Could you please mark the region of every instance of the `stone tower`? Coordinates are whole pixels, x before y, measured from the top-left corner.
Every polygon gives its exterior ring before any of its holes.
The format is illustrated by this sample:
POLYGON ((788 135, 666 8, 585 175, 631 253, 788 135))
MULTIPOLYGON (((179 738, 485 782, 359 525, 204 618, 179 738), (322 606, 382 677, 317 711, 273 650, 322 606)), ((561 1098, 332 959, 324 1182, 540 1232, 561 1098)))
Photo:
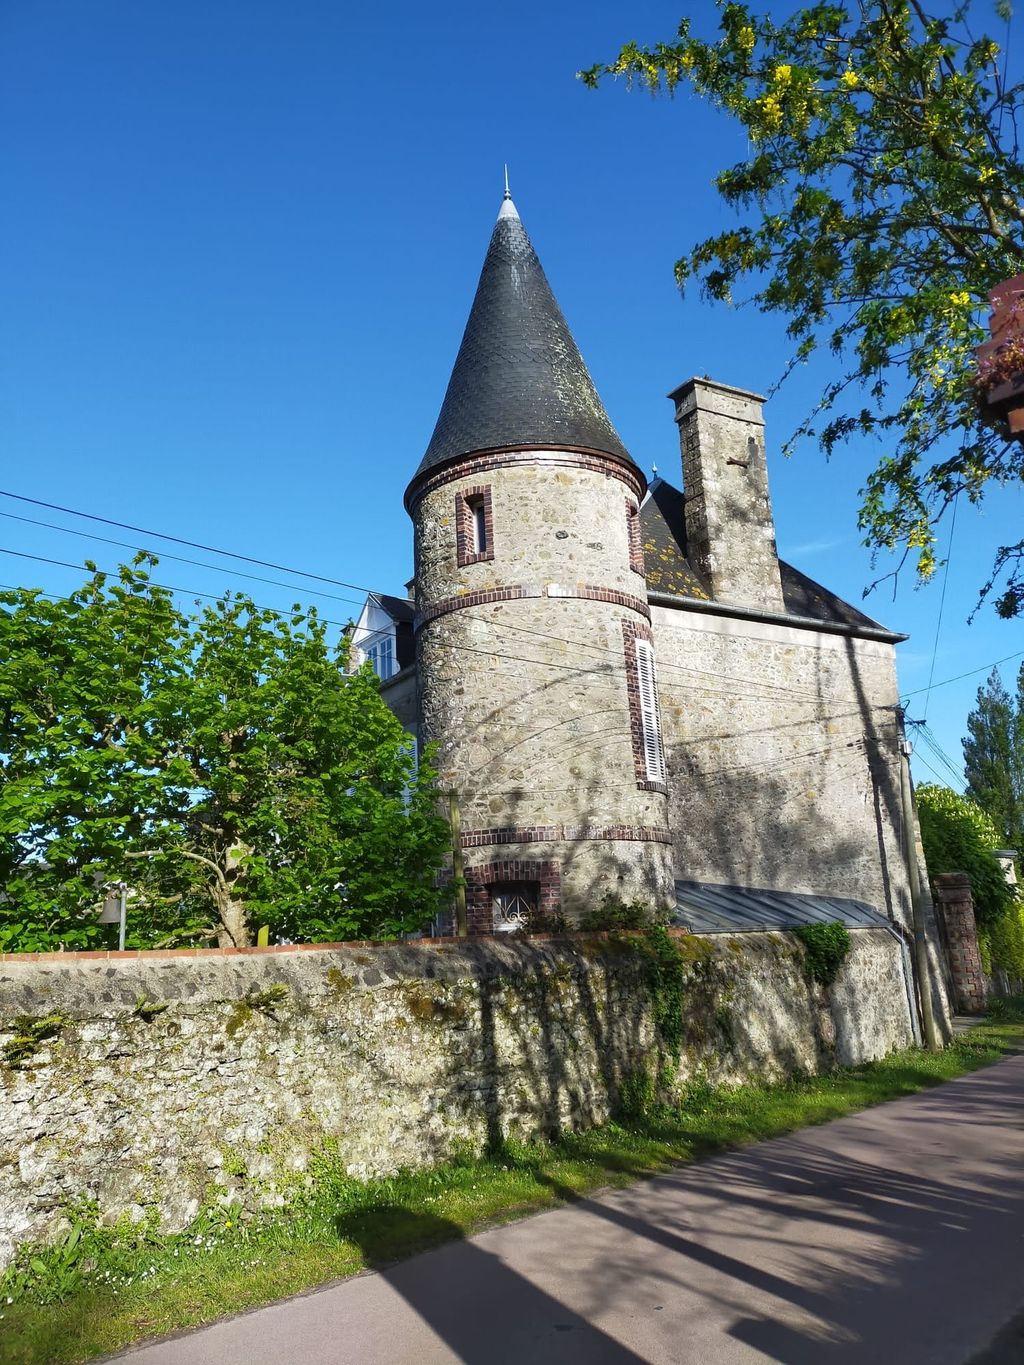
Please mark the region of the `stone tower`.
POLYGON ((646 483, 612 426, 513 204, 506 193, 491 239, 472 308, 433 436, 405 496, 415 529, 415 591, 421 739, 437 742, 440 782, 460 796, 470 930, 484 933, 516 927, 527 909, 574 917, 610 893, 660 906, 673 900, 671 844, 666 815, 666 778, 638 514, 646 483))

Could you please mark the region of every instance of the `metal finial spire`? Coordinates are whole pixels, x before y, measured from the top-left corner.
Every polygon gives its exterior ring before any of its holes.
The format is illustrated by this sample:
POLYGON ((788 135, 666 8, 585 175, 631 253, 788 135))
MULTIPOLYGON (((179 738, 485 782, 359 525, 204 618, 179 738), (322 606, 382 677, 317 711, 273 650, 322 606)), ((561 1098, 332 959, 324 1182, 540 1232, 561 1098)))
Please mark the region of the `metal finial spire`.
POLYGON ((657 464, 652 462, 651 468, 653 477, 657 477, 658 472, 658 468, 657 464))
POLYGON ((504 200, 510 200, 511 196, 509 186, 508 168, 507 163, 504 166, 504 200))

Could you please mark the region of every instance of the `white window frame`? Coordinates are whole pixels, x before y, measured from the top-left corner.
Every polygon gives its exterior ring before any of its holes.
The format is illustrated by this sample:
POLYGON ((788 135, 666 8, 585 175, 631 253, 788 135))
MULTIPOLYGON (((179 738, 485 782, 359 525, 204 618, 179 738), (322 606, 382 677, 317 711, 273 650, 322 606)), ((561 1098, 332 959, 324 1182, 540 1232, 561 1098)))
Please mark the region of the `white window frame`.
POLYGON ((652 644, 648 641, 638 639, 634 641, 644 761, 648 781, 664 784, 666 780, 666 766, 657 694, 654 653, 652 644))
POLYGON ((395 674, 395 661, 394 638, 390 632, 383 632, 371 644, 362 646, 362 652, 365 659, 370 662, 380 681, 386 681, 395 674))

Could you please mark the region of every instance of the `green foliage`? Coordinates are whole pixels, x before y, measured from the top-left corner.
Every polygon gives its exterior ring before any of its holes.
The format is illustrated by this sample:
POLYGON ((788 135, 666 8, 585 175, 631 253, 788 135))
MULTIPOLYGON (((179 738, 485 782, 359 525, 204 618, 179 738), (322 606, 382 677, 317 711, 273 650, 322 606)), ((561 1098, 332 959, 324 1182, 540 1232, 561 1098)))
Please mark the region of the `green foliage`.
MULTIPOLYGON (((985 339, 987 292, 1024 266, 1024 173, 1017 142, 1024 86, 1005 84, 1005 53, 983 27, 992 22, 1008 32, 1009 6, 968 18, 969 3, 930 16, 914 0, 814 5, 778 21, 731 0, 720 5, 719 37, 711 42, 693 36, 689 19, 682 19, 676 40, 651 47, 628 43, 614 62, 580 73, 587 85, 620 74, 653 92, 688 85, 741 125, 749 149, 746 158, 718 173, 715 183, 725 203, 740 214, 739 224, 696 244, 675 266, 680 287, 696 277, 709 297, 730 302, 746 285, 747 301, 788 318, 792 368, 823 347, 838 361, 838 373, 796 435, 817 437, 828 454, 843 440, 873 436, 885 443, 883 458, 866 480, 860 522, 869 546, 915 552, 922 579, 935 570, 936 521, 959 490, 976 503, 993 484, 1019 483, 1024 473, 1024 447, 985 423, 978 409, 973 351, 985 339)), ((986 592, 1006 573, 997 609, 1008 617, 1024 608, 1024 541, 999 549, 986 592)))
POLYGON ((42 1017, 21 1016, 14 1020, 14 1036, 4 1047, 3 1054, 6 1065, 16 1069, 22 1067, 34 1056, 42 1042, 58 1035, 70 1022, 66 1016, 58 1012, 42 1017))
POLYGON ((647 904, 638 898, 627 902, 612 893, 606 893, 597 907, 584 913, 574 927, 583 932, 636 930, 649 926, 655 922, 655 916, 647 904))
POLYGON ((1018 898, 999 918, 992 923, 979 929, 979 942, 984 966, 990 972, 994 969, 1000 968, 1016 981, 1024 980, 1024 902, 1018 898))
POLYGON ((1024 666, 1019 673, 1016 699, 1003 685, 998 669, 994 668, 985 685, 978 690, 976 704, 967 719, 968 736, 963 740, 964 769, 967 780, 967 794, 992 820, 998 837, 1004 845, 1024 852, 1024 666))
POLYGON ((658 1103, 657 1087, 649 1069, 641 1067, 629 1072, 621 1081, 618 1094, 617 1113, 626 1122, 638 1122, 655 1111, 658 1103))
POLYGON ((677 943, 663 925, 653 925, 647 931, 646 936, 652 952, 652 968, 651 981, 654 1021, 660 1043, 670 1058, 678 1061, 685 1035, 684 1007, 686 970, 684 960, 677 943))
POLYGON ((993 823, 986 813, 973 801, 937 784, 923 784, 917 791, 917 802, 925 855, 930 873, 959 872, 969 875, 983 957, 987 969, 999 967, 1016 977, 1024 977, 1024 906, 1007 883, 1001 866, 992 851, 1000 842, 993 823))
POLYGON ((394 937, 420 927, 439 907, 433 877, 448 843, 447 824, 438 816, 429 751, 416 772, 406 733, 382 701, 372 669, 346 674, 344 653, 329 646, 325 626, 312 608, 283 617, 231 593, 193 616, 177 610, 170 592, 149 580, 154 557, 141 554, 112 581, 99 572, 67 597, 52 602, 34 589, 0 592, 0 950, 103 947, 105 930, 95 920, 103 882, 128 883, 128 947, 198 943, 249 944, 254 926, 268 924, 277 938, 307 941, 394 937))
POLYGON ((245 1000, 251 1009, 257 1009, 267 1013, 273 1013, 279 1004, 286 1000, 289 994, 289 988, 286 983, 277 982, 260 991, 252 990, 246 994, 245 1000))
POLYGON ((808 924, 795 927, 791 932, 803 943, 805 968, 812 979, 826 988, 832 985, 849 951, 851 938, 845 926, 841 922, 808 924))
POLYGON ((136 999, 133 1009, 134 1014, 148 1022, 157 1017, 169 1008, 169 1002, 160 1002, 151 1000, 143 995, 139 995, 136 999))
POLYGON ((979 926, 990 926, 1003 915, 1014 899, 1002 869, 992 850, 999 846, 998 836, 990 818, 971 800, 937 784, 922 784, 916 792, 922 839, 927 865, 931 875, 954 872, 965 873, 970 877, 976 917, 979 926))
POLYGON ((1024 996, 1017 996, 1009 997, 992 997, 987 1004, 987 1013, 988 1021, 992 1024, 1024 1024, 1024 996))

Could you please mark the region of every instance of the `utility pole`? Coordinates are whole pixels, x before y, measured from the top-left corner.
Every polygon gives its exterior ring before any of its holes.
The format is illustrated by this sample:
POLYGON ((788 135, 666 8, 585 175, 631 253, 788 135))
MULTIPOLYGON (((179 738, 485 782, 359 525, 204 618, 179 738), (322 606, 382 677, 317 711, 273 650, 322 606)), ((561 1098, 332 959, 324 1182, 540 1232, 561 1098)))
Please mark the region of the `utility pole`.
MULTIPOLYGON (((914 953, 921 1007, 923 1030, 928 1051, 936 1052, 940 1050, 934 1016, 921 893, 920 874, 915 837, 916 825, 909 765, 910 746, 904 735, 899 741, 900 767, 900 781, 904 848, 910 889, 914 937, 914 953)), ((901 709, 899 713, 901 728, 905 715, 901 709)))
POLYGON ((451 830, 453 857, 453 878, 456 937, 468 937, 468 919, 467 910, 464 855, 461 843, 461 817, 457 793, 453 789, 449 793, 449 818, 451 830))

